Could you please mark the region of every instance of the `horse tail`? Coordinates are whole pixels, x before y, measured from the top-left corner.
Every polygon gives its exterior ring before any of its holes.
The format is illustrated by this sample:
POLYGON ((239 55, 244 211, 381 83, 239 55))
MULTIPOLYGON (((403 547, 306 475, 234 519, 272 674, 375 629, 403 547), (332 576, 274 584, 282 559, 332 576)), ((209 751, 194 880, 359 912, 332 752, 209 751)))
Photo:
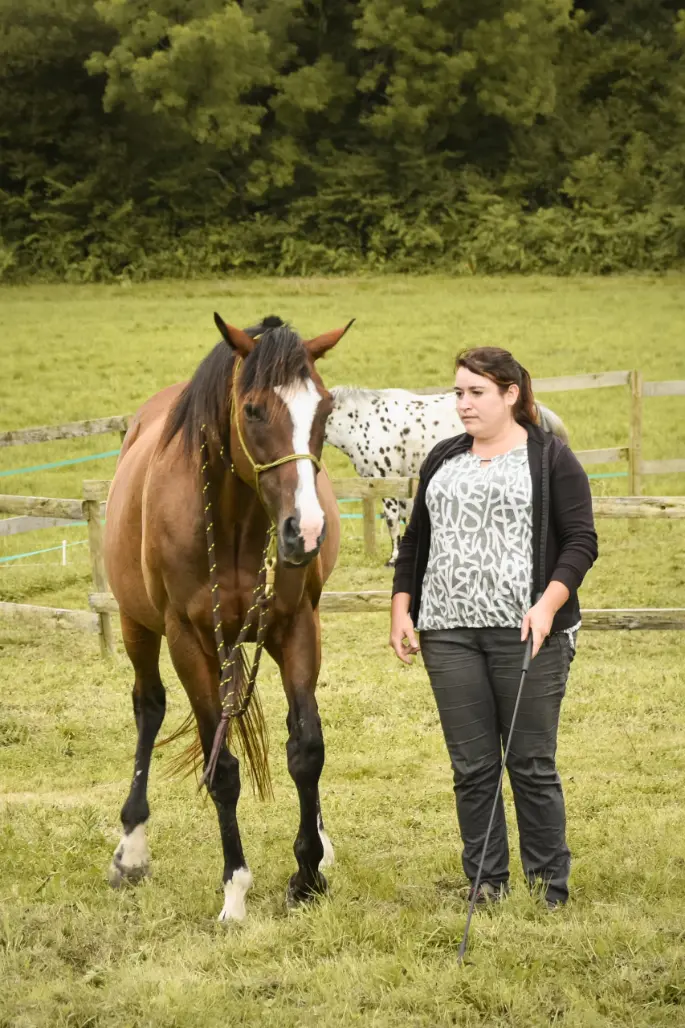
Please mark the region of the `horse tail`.
POLYGON ((155 744, 155 748, 160 748, 185 736, 195 729, 196 733, 192 742, 176 756, 171 759, 165 773, 165 777, 170 778, 179 776, 186 777, 195 772, 197 778, 197 771, 202 761, 202 748, 199 734, 196 729, 195 714, 191 711, 177 729, 171 734, 155 744))
MULTIPOLYGON (((235 742, 245 762, 253 791, 261 799, 274 798, 268 758, 268 730, 255 682, 256 674, 248 675, 247 662, 241 645, 234 649, 231 676, 224 682, 223 694, 231 697, 230 707, 225 706, 213 740, 212 748, 203 773, 198 780, 199 787, 206 785, 210 790, 221 750, 226 746, 230 749, 235 742)), ((203 748, 198 731, 189 745, 170 761, 166 773, 167 777, 187 777, 195 772, 196 778, 203 761, 203 748)), ((156 744, 156 748, 164 746, 185 736, 197 727, 192 710, 179 727, 170 735, 156 744)))
POLYGON ((211 786, 221 750, 235 742, 245 761, 253 790, 262 800, 274 797, 268 759, 268 732, 263 710, 256 687, 256 679, 265 633, 260 624, 253 667, 249 669, 243 646, 240 642, 231 651, 230 670, 222 685, 222 716, 216 730, 211 751, 200 784, 211 786))

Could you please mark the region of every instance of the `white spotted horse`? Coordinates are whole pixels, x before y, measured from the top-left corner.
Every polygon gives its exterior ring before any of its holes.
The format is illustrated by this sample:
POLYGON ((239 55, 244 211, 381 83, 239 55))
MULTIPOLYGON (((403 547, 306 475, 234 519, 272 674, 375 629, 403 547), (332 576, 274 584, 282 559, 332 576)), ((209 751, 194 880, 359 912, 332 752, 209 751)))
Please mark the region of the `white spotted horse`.
POLYGON ((161 640, 166 635, 172 662, 190 701, 189 729, 197 725, 199 739, 188 754, 192 766, 204 758, 204 779, 217 811, 224 858, 224 903, 219 920, 241 920, 246 914, 245 896, 253 881, 241 844, 236 809, 240 791, 239 761, 231 750, 234 740, 240 745, 255 787, 262 796, 271 793, 265 725, 254 687, 259 654, 264 646, 279 666, 288 705, 287 763, 299 796, 300 823, 294 846, 298 869, 289 882, 286 898, 291 907, 326 891, 327 883, 319 868, 332 861, 332 849, 322 826, 318 784, 324 761, 324 741, 314 692, 320 667, 319 596, 337 558, 340 534, 336 500, 321 460, 325 423, 333 402, 316 370, 315 361, 339 342, 346 327, 306 341, 275 316, 245 331, 214 317, 222 339, 198 367, 191 381, 160 391, 139 410, 128 429, 107 503, 106 562, 110 585, 119 605, 124 644, 134 669, 133 706, 138 733, 132 784, 121 814, 123 833, 109 871, 113 886, 144 877, 150 864, 145 825, 149 816, 147 789, 152 750, 165 713, 165 692, 158 669, 161 640), (248 668, 243 643, 256 643, 252 667, 248 668))
MULTIPOLYGON (((463 432, 464 428, 456 412, 455 397, 453 391, 437 394, 420 395, 399 389, 375 390, 341 386, 331 388, 335 406, 326 423, 326 442, 344 452, 351 460, 359 477, 416 476, 427 454, 437 442, 463 432)), ((396 562, 401 534, 401 521, 406 519, 408 503, 387 498, 384 502, 384 513, 392 543, 392 552, 387 564, 391 566, 396 562)), ((537 404, 542 427, 568 441, 566 430, 560 418, 543 405, 537 404)))

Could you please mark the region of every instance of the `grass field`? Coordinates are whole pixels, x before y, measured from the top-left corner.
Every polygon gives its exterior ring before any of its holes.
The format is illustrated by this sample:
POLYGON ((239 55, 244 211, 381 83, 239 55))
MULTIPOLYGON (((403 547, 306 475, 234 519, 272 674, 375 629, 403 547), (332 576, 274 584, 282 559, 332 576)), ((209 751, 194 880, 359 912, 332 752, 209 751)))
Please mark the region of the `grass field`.
MULTIPOLYGON (((467 909, 450 781, 439 725, 423 669, 400 667, 386 646, 387 618, 371 615, 326 618, 319 699, 327 746, 323 786, 324 814, 337 851, 330 898, 309 910, 286 916, 282 904, 297 816, 295 791, 285 771, 285 705, 273 665, 266 663, 261 689, 270 729, 276 803, 260 806, 245 789, 240 809, 245 848, 255 879, 245 926, 219 926, 221 857, 214 812, 190 781, 165 780, 168 750, 155 753, 150 794, 154 877, 134 891, 110 892, 104 875, 119 833, 118 811, 130 781, 134 740, 127 662, 103 663, 93 638, 0 628, 0 1028, 126 1028, 236 1025, 510 1026, 685 1026, 685 861, 683 645, 678 633, 584 633, 562 716, 559 762, 566 789, 573 867, 573 901, 552 918, 528 899, 514 855, 512 897, 496 913, 476 916, 467 966, 459 971, 454 960, 467 909)), ((357 326, 321 366, 326 384, 421 386, 449 383, 456 349, 484 342, 508 345, 535 377, 637 367, 650 379, 685 378, 685 279, 675 277, 595 280, 404 278, 165 284, 136 287, 42 287, 0 290, 5 331, 1 345, 0 430, 132 411, 153 391, 187 376, 215 340, 212 310, 242 326, 274 311, 311 335, 357 316, 357 326)), ((583 606, 685 606, 683 524, 599 522, 601 557, 583 589, 583 606)), ((72 546, 67 568, 58 567, 56 552, 31 558, 32 566, 0 564, 0 599, 84 608, 89 585, 86 546, 72 546)), ((623 389, 549 396, 549 404, 565 417, 575 447, 612 446, 627 442, 627 398, 623 389)), ((685 401, 645 401, 645 457, 685 456, 685 401)), ((78 497, 83 477, 110 477, 112 459, 59 470, 0 478, 0 491, 78 497)), ((385 541, 373 563, 363 557, 360 522, 346 520, 342 558, 330 588, 387 587, 385 541)), ((0 471, 114 449, 118 438, 104 438, 0 450, 0 471)), ((0 539, 0 556, 85 538, 79 527, 0 539)), ((164 655, 163 673, 169 693, 167 729, 185 716, 186 700, 164 655)), ((647 478, 649 494, 685 494, 685 477, 647 478)), ((594 481, 597 493, 625 492, 624 478, 594 481)), ((345 459, 331 451, 326 462, 338 474, 352 473, 345 459)), ((507 791, 513 856, 516 832, 507 791)))

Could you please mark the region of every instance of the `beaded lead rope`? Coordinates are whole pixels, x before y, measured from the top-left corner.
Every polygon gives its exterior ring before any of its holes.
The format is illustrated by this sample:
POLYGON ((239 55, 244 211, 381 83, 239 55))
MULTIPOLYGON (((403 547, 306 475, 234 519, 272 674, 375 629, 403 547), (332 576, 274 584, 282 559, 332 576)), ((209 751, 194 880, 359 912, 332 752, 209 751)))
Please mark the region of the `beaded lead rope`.
MULTIPOLYGON (((209 450, 206 433, 206 425, 202 425, 201 442, 202 493, 209 566, 209 574, 215 641, 220 667, 220 686, 219 693, 222 709, 221 719, 216 731, 211 753, 201 783, 211 782, 219 755, 224 744, 231 719, 245 717, 254 691, 267 629, 269 602, 273 593, 277 555, 277 531, 271 517, 264 548, 263 557, 252 596, 252 602, 233 647, 229 650, 226 644, 221 613, 211 494, 209 450), (242 699, 237 694, 240 675, 235 676, 233 670, 237 661, 246 662, 243 646, 254 621, 255 610, 258 614, 255 652, 242 699)), ((290 454, 267 464, 256 463, 247 446, 241 429, 237 403, 233 399, 237 394, 237 381, 242 362, 239 357, 234 368, 231 405, 234 424, 240 445, 253 471, 255 492, 262 505, 266 509, 260 486, 260 475, 264 472, 293 461, 308 459, 321 471, 321 460, 311 453, 290 454)), ((228 465, 222 445, 220 452, 223 462, 228 465)), ((235 474, 235 467, 230 463, 231 472, 235 474)))
POLYGON ((211 754, 201 782, 211 781, 219 754, 231 719, 243 717, 248 710, 256 682, 267 629, 269 601, 273 592, 276 557, 276 528, 271 524, 268 531, 261 564, 252 596, 252 602, 234 645, 229 649, 226 643, 220 607, 220 599, 209 469, 210 465, 206 429, 202 426, 201 458, 203 507, 209 565, 209 575, 215 642, 220 665, 220 699, 222 707, 221 721, 216 734, 211 754), (254 621, 255 612, 258 612, 256 647, 242 699, 236 695, 236 685, 230 688, 234 665, 245 655, 241 651, 254 621))

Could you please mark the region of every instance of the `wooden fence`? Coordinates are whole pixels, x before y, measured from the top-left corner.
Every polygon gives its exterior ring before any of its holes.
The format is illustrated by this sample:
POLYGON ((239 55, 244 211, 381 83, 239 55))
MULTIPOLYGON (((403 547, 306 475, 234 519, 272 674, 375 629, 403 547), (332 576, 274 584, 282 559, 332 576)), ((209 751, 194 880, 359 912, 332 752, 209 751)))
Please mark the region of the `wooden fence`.
MULTIPOLYGON (((644 518, 685 518, 685 499, 681 497, 641 497, 643 476, 685 472, 685 457, 646 461, 642 459, 643 407, 644 398, 685 396, 685 380, 644 382, 638 370, 546 378, 532 379, 535 392, 540 393, 606 388, 626 388, 630 398, 629 439, 624 446, 595 449, 576 452, 584 467, 617 462, 626 462, 630 496, 595 499, 596 517, 644 518)), ((0 513, 15 517, 13 525, 3 521, 4 535, 33 530, 39 525, 50 526, 83 520, 87 521, 93 584, 90 612, 0 603, 0 615, 56 628, 69 627, 98 632, 103 653, 113 653, 114 645, 111 617, 117 606, 107 590, 102 543, 102 520, 108 483, 94 480, 85 482, 83 500, 0 495, 0 513)), ((363 479, 334 479, 336 496, 359 499, 362 503, 365 549, 372 555, 376 545, 376 507, 378 500, 389 497, 412 501, 416 480, 403 478, 363 479)), ((0 447, 65 440, 118 432, 123 440, 131 415, 120 415, 53 426, 43 426, 0 433, 0 447)), ((685 628, 685 611, 636 609, 632 611, 584 611, 584 623, 587 628, 685 628)), ((322 599, 322 611, 354 612, 387 609, 389 593, 373 591, 364 593, 326 593, 322 599)), ((418 393, 433 394, 445 391, 437 388, 414 390, 418 393)))
MULTIPOLYGON (((105 512, 105 504, 101 501, 102 489, 100 488, 95 499, 85 482, 84 487, 84 499, 0 495, 0 514, 37 519, 46 519, 50 524, 80 521, 87 521, 93 586, 95 591, 107 591, 107 581, 105 572, 102 522, 105 512)), ((98 633, 102 655, 114 653, 114 638, 111 617, 108 613, 92 613, 85 611, 0 602, 0 614, 15 621, 32 623, 40 627, 63 628, 74 628, 98 633)))
MULTIPOLYGON (((643 402, 645 398, 685 396, 685 380, 653 381, 643 381, 642 373, 637 370, 630 370, 545 378, 533 378, 532 383, 535 394, 568 391, 582 391, 590 389, 623 387, 628 390, 630 400, 629 439, 625 446, 594 450, 580 451, 576 454, 585 466, 624 461, 628 463, 628 493, 634 497, 642 494, 642 476, 676 473, 685 473, 685 458, 665 459, 646 461, 642 460, 643 422, 643 402)), ((442 393, 445 389, 429 388, 414 391, 426 395, 442 393)))
POLYGON ((72 439, 119 432, 122 441, 127 430, 131 415, 117 415, 110 417, 80 421, 59 425, 45 426, 0 432, 0 447, 9 447, 61 440, 72 439))
MULTIPOLYGON (((0 495, 0 514, 52 518, 87 522, 89 537, 93 590, 89 597, 90 611, 43 607, 32 605, 0 603, 0 615, 13 621, 32 624, 39 628, 73 629, 98 633, 102 655, 113 654, 115 650, 112 616, 118 612, 116 600, 108 590, 104 563, 102 522, 109 482, 101 480, 84 481, 83 500, 0 495)), ((586 610, 582 611, 584 627, 593 630, 685 630, 685 608, 636 608, 623 609, 586 610)), ((592 501, 596 518, 685 519, 685 497, 597 497, 592 501)), ((412 499, 416 479, 387 478, 383 479, 333 479, 336 497, 353 496, 372 501, 388 496, 412 499)), ((320 600, 323 614, 337 613, 388 612, 390 592, 385 589, 357 592, 325 592, 320 600)))
MULTIPOLYGON (((659 474, 685 473, 685 458, 672 458, 646 461, 642 459, 643 425, 643 403, 645 398, 660 397, 685 396, 685 380, 655 381, 644 382, 640 371, 627 370, 533 379, 535 393, 574 391, 602 388, 623 388, 629 390, 629 438, 624 446, 575 451, 584 467, 624 462, 627 466, 628 492, 630 496, 641 496, 643 476, 659 474)), ((44 426, 0 433, 0 446, 15 446, 117 432, 124 437, 131 415, 120 415, 53 426, 44 426)), ((370 557, 376 551, 376 500, 382 495, 378 492, 349 492, 349 486, 347 492, 338 495, 361 499, 365 550, 370 557)), ((0 525, 0 535, 32 530, 39 526, 35 518, 30 522, 0 525)), ((425 395, 438 394, 446 390, 435 388, 419 388, 414 392, 425 395)), ((399 494, 387 493, 383 496, 412 500, 401 488, 399 494)))

